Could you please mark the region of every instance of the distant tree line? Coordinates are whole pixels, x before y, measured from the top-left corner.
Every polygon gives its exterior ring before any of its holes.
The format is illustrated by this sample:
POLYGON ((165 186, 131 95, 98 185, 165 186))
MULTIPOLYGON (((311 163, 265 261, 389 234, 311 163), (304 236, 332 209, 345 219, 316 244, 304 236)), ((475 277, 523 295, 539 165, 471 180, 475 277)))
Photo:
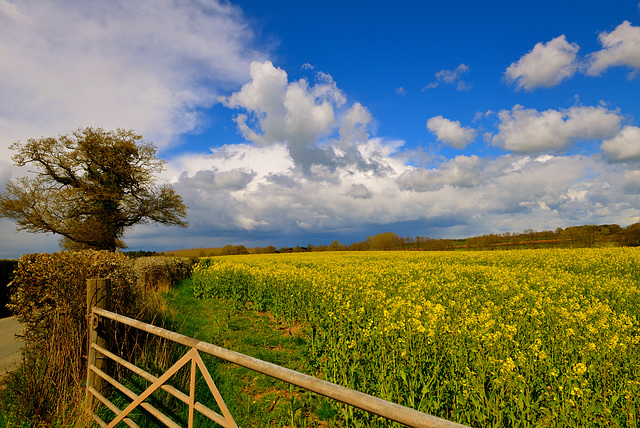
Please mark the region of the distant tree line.
POLYGON ((487 249, 500 247, 531 248, 551 247, 566 248, 577 248, 603 246, 640 246, 640 222, 625 228, 623 228, 616 224, 572 226, 564 229, 558 228, 554 231, 549 230, 538 232, 530 229, 518 234, 509 233, 485 235, 466 239, 467 247, 487 249))
POLYGON ((332 251, 432 251, 514 249, 537 248, 582 248, 604 246, 640 246, 640 223, 636 223, 624 228, 616 224, 573 226, 552 230, 538 231, 527 229, 520 233, 509 232, 483 235, 464 239, 436 239, 423 236, 413 236, 402 237, 392 232, 384 232, 368 237, 363 241, 345 244, 335 240, 328 245, 313 245, 277 248, 273 246, 248 248, 242 245, 227 245, 223 247, 215 248, 184 249, 164 253, 166 254, 196 257, 206 257, 226 255, 307 252, 332 251))

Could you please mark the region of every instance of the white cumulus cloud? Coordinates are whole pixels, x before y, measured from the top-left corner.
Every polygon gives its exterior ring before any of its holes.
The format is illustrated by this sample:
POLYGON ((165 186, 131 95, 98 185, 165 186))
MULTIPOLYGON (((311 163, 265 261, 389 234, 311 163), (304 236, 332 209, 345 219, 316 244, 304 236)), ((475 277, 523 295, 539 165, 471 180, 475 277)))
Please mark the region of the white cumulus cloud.
POLYGON ((576 55, 580 47, 575 43, 569 43, 564 34, 546 43, 537 43, 532 50, 508 67, 505 73, 505 77, 508 82, 516 85, 517 90, 533 91, 538 88, 547 88, 555 86, 574 75, 580 65, 576 55))
POLYGON ((210 190, 219 190, 238 191, 246 188, 256 175, 255 171, 248 171, 238 168, 227 171, 205 170, 200 170, 191 177, 184 171, 180 179, 185 185, 210 190))
POLYGON ((427 128, 436 135, 438 141, 441 141, 455 148, 463 149, 476 138, 477 134, 474 129, 466 127, 462 127, 459 121, 452 121, 440 115, 428 119, 427 124, 427 128))
POLYGON ((615 162, 625 162, 629 161, 636 162, 640 162, 640 128, 633 126, 625 126, 620 133, 610 139, 604 140, 601 145, 601 149, 605 155, 611 160, 615 162))
POLYGON ((251 63, 251 80, 238 91, 223 100, 228 107, 246 111, 236 116, 236 122, 244 137, 255 144, 265 146, 280 143, 286 144, 290 156, 296 165, 307 173, 330 173, 340 166, 351 165, 359 169, 377 169, 381 166, 366 162, 358 146, 368 140, 369 136, 366 128, 371 119, 369 111, 358 102, 346 107, 346 97, 329 75, 321 72, 317 73, 317 83, 312 85, 305 79, 289 82, 287 72, 274 66, 270 61, 251 63))
POLYGON ((401 189, 422 192, 438 190, 447 185, 459 187, 471 187, 479 184, 482 167, 482 159, 475 155, 473 156, 458 156, 440 165, 435 169, 429 169, 419 168, 405 171, 397 180, 398 185, 401 189))
POLYGON ((601 74, 609 68, 616 66, 626 66, 633 69, 629 77, 634 76, 640 69, 640 27, 634 26, 628 21, 625 21, 619 25, 610 33, 604 32, 600 33, 599 40, 603 47, 602 50, 592 53, 588 58, 588 65, 587 74, 596 76, 601 74))
POLYGON ((491 137, 492 144, 510 151, 524 153, 550 152, 565 150, 577 141, 593 139, 608 139, 616 135, 620 128, 621 118, 617 112, 608 110, 603 107, 588 107, 578 106, 563 110, 548 110, 541 112, 534 109, 526 109, 520 105, 516 105, 510 110, 503 110, 498 113, 500 121, 498 128, 499 132, 491 137))
POLYGON ((350 189, 346 193, 347 195, 352 197, 356 199, 369 199, 373 196, 371 192, 365 185, 361 184, 353 184, 350 189))

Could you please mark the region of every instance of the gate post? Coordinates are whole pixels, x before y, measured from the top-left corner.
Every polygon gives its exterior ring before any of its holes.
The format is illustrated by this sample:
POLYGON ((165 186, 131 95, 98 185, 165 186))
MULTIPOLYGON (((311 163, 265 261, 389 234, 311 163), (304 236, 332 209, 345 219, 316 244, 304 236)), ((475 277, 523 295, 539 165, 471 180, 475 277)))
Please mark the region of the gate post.
POLYGON ((107 359, 90 346, 94 343, 109 350, 110 320, 104 318, 100 319, 97 315, 93 314, 93 307, 99 307, 107 310, 111 310, 111 278, 87 279, 87 303, 88 337, 87 378, 87 386, 85 403, 86 409, 92 409, 93 396, 88 389, 92 387, 101 393, 103 392, 104 380, 88 368, 93 365, 102 371, 106 372, 107 359))

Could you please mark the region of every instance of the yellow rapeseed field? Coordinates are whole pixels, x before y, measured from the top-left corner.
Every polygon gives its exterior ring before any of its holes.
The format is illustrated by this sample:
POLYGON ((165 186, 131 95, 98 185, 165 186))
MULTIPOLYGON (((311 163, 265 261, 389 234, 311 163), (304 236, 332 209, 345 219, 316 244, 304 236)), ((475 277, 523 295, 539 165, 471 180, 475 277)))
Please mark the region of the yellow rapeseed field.
MULTIPOLYGON (((277 254, 222 257, 201 260, 193 272, 194 290, 199 296, 232 298, 261 310, 267 310, 286 322, 303 322, 309 335, 309 357, 316 376, 431 414, 474 426, 637 426, 636 416, 640 403, 640 252, 632 248, 498 251, 487 252, 341 252, 277 254)), ((343 409, 347 419, 365 421, 369 416, 343 409)), ((373 416, 367 423, 377 423, 373 416)))

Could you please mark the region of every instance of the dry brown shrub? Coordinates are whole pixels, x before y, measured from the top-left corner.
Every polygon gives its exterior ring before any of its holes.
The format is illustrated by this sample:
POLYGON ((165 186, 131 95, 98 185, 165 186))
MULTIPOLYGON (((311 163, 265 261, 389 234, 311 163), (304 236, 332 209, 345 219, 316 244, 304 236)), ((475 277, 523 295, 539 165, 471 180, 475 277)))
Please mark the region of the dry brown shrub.
MULTIPOLYGON (((22 420, 32 420, 36 426, 51 426, 55 424, 71 425, 70 421, 80 418, 77 404, 83 400, 86 379, 87 325, 86 280, 93 278, 112 278, 112 311, 134 318, 145 318, 145 303, 144 294, 137 282, 132 260, 121 254, 101 251, 83 251, 24 255, 19 259, 12 286, 13 291, 9 307, 24 324, 25 351, 23 368, 12 379, 20 386, 12 389, 13 399, 18 404, 11 411, 22 420)), ((131 337, 128 332, 115 330, 115 341, 126 350, 131 337)))
POLYGON ((152 257, 145 257, 136 259, 134 269, 138 280, 138 284, 148 291, 166 291, 178 282, 190 276, 193 261, 191 259, 182 257, 173 257, 156 256, 152 257))

